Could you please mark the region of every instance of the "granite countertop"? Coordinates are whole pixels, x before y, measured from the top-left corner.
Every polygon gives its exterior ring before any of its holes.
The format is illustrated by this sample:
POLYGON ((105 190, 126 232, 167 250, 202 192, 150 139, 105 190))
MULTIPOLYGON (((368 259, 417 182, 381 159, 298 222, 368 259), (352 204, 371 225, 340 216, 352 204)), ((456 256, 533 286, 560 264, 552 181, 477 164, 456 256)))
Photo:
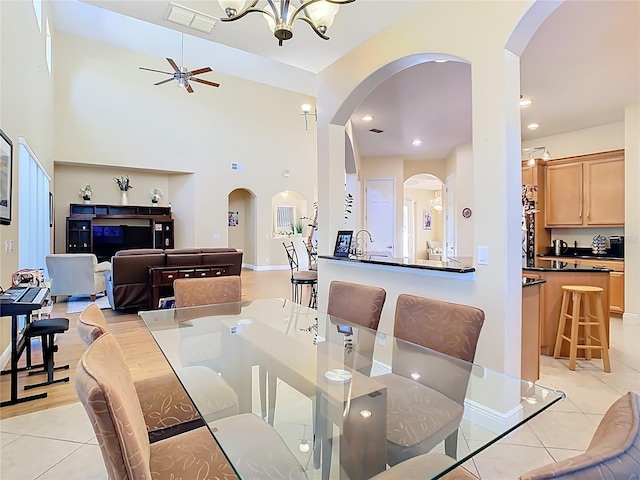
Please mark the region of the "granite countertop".
POLYGON ((597 266, 581 265, 567 258, 562 258, 557 260, 546 260, 536 259, 534 267, 523 266, 523 271, 559 271, 557 272, 567 271, 574 272, 579 271, 590 272, 590 273, 599 272, 608 273, 614 270, 597 266))
POLYGON ((546 283, 546 280, 538 279, 534 279, 530 278, 522 277, 522 287, 528 287, 541 284, 546 283))
POLYGON ((371 252, 366 254, 356 256, 351 254, 349 257, 337 257, 329 255, 319 255, 319 259, 335 260, 356 263, 360 263, 381 265, 428 270, 443 271, 457 273, 466 273, 475 272, 475 268, 472 265, 472 259, 464 257, 454 258, 449 258, 445 261, 441 261, 407 258, 397 258, 391 257, 382 253, 371 252))
POLYGON ((607 255, 583 255, 579 254, 575 255, 571 255, 563 254, 565 255, 556 256, 552 254, 538 254, 538 257, 552 257, 560 259, 564 261, 570 261, 570 259, 576 259, 574 258, 585 259, 601 260, 610 261, 624 261, 624 258, 607 255))

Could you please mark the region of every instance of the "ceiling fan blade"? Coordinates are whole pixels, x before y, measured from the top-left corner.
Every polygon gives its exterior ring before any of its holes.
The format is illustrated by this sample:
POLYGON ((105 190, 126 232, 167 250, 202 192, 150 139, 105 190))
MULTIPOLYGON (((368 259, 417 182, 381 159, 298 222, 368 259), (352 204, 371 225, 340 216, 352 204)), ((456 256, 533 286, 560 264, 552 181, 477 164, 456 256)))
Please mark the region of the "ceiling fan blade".
POLYGON ((205 80, 200 79, 191 77, 190 80, 190 81, 194 82, 193 81, 207 85, 209 85, 214 87, 218 87, 221 85, 218 83, 216 83, 205 80))
POLYGON ((156 83, 153 84, 155 85, 160 85, 170 82, 174 80, 174 78, 170 78, 156 83))
POLYGON ((173 75, 173 73, 169 72, 162 71, 148 68, 144 67, 139 67, 139 69, 160 73, 168 74, 169 75, 173 75))
POLYGON ((189 72, 193 75, 197 75, 203 73, 211 72, 213 70, 209 67, 206 67, 204 68, 199 69, 189 72))
POLYGON ((179 68, 175 62, 175 61, 170 58, 166 58, 170 65, 174 68, 175 72, 181 73, 179 72, 181 72, 179 68))
POLYGON ((194 91, 192 87, 190 87, 192 86, 188 84, 187 83, 185 87, 188 93, 194 93, 194 91))

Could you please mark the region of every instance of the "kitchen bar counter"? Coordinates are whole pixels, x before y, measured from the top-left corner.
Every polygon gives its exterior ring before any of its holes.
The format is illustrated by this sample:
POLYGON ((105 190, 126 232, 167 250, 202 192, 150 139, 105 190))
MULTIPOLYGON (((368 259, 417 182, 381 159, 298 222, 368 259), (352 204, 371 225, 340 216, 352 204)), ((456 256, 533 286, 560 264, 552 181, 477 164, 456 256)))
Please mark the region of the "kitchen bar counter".
POLYGON ((319 258, 329 260, 335 260, 347 262, 381 265, 417 269, 457 273, 461 274, 475 272, 471 259, 465 257, 455 258, 450 258, 445 261, 426 260, 422 259, 404 258, 396 258, 387 256, 383 253, 375 253, 370 253, 356 256, 351 254, 349 257, 339 257, 324 255, 320 255, 319 258))
MULTIPOLYGON (((546 280, 542 296, 541 307, 541 330, 540 353, 549 356, 553 355, 560 315, 563 291, 562 285, 583 285, 599 287, 603 289, 603 304, 607 336, 609 333, 610 297, 610 269, 598 266, 582 265, 572 262, 553 260, 544 260, 536 259, 534 267, 523 267, 523 276, 535 280, 546 280)), ((560 356, 569 357, 569 343, 564 341, 560 356)), ((569 337, 570 322, 567 322, 565 334, 569 337)), ((578 356, 583 359, 585 350, 578 350, 578 356)), ((599 359, 600 351, 594 351, 593 356, 599 359)))

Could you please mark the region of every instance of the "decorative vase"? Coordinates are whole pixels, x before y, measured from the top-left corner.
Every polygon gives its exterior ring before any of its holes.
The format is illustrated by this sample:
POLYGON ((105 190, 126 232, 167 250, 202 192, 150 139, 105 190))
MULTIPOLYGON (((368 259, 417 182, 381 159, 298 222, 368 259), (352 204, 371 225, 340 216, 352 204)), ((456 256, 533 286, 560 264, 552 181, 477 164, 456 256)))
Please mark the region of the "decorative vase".
POLYGON ((152 199, 152 205, 153 207, 157 207, 158 206, 158 202, 157 201, 153 201, 152 199))
POLYGON ((91 202, 90 203, 90 198, 83 198, 83 203, 86 204, 90 204, 91 202))
POLYGON ((128 205, 128 198, 127 191, 121 191, 121 205, 128 205))

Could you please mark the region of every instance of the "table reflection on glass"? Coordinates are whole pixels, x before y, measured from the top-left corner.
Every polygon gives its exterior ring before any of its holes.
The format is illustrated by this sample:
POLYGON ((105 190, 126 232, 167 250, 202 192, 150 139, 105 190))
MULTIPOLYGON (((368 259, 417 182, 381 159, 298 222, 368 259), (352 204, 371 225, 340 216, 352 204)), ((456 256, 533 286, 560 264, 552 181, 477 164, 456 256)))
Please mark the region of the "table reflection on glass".
MULTIPOLYGON (((448 426, 454 433, 448 437, 482 439, 469 444, 463 440, 455 442, 454 453, 428 477, 437 478, 456 467, 563 398, 562 393, 427 349, 383 333, 361 327, 284 299, 274 298, 218 305, 140 312, 141 316, 165 356, 179 378, 186 366, 203 365, 215 370, 237 392, 240 413, 253 412, 271 423, 311 478, 367 479, 379 473, 408 451, 396 437, 399 422, 407 432, 420 431, 427 432, 436 417, 453 417, 448 426), (407 397, 425 407, 404 409, 400 421, 392 405, 407 397)), ((443 451, 444 440, 431 433, 421 435, 420 441, 435 451, 443 451)), ((199 412, 205 412, 207 401, 187 389, 199 412)), ((243 464, 233 464, 236 471, 243 478, 243 464)), ((215 420, 208 423, 215 438, 215 420)), ((224 451, 225 440, 217 439, 224 451)))

